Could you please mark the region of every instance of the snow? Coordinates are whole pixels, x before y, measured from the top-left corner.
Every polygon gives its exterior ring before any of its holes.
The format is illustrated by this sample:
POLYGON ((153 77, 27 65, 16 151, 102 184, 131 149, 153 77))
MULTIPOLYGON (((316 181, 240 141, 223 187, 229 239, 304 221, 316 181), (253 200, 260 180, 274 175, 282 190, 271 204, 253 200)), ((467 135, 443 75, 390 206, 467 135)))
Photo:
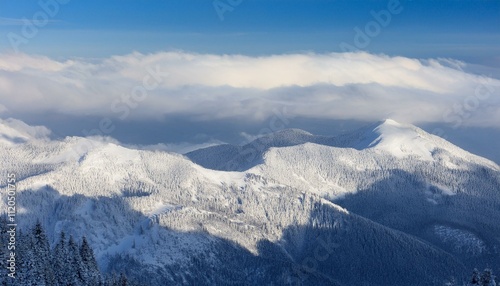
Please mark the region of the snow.
POLYGON ((196 165, 195 168, 199 173, 209 180, 216 184, 220 184, 222 183, 229 184, 233 184, 238 187, 243 187, 245 184, 245 180, 246 174, 243 172, 229 172, 212 170, 206 169, 200 166, 196 165))
MULTIPOLYGON (((111 256, 119 254, 130 255, 142 263, 159 266, 176 263, 187 263, 193 253, 209 253, 214 250, 210 239, 218 238, 233 242, 254 254, 258 254, 258 243, 263 240, 279 242, 286 231, 296 226, 309 226, 313 220, 316 227, 327 229, 358 220, 358 216, 335 203, 339 199, 370 192, 385 194, 380 198, 394 198, 387 195, 396 193, 397 203, 420 214, 420 205, 412 206, 406 199, 423 198, 425 207, 436 208, 432 213, 445 213, 453 207, 442 202, 457 199, 457 192, 481 200, 494 200, 493 205, 498 202, 498 166, 490 161, 471 154, 437 137, 426 133, 414 126, 401 124, 390 119, 342 138, 321 137, 297 130, 288 130, 267 136, 268 140, 261 141, 262 160, 253 162, 251 167, 240 171, 223 171, 208 169, 194 163, 184 156, 161 151, 146 151, 123 147, 118 144, 85 138, 71 137, 61 141, 40 139, 43 132, 27 134, 0 123, 0 132, 14 138, 24 136, 25 143, 14 143, 0 150, 4 171, 14 171, 20 175, 18 185, 20 196, 25 196, 18 207, 30 210, 21 221, 26 227, 38 217, 46 219, 46 224, 51 226, 52 243, 60 230, 79 235, 85 234, 96 250, 100 264, 105 266, 111 256), (322 210, 320 219, 311 215, 322 210)), ((476 234, 437 226, 435 231, 438 236, 462 249, 478 253, 484 246, 476 234)), ((363 219, 365 225, 377 225, 367 219, 363 219)), ((243 149, 228 147, 237 153, 243 149)), ((456 204, 468 203, 464 199, 456 204)), ((204 156, 201 149, 197 155, 204 156)), ((463 204, 456 207, 466 209, 463 204)), ((5 209, 5 199, 1 203, 5 209)))
POLYGON ((376 136, 376 138, 365 146, 364 145, 368 142, 360 142, 357 149, 372 148, 376 150, 386 152, 396 157, 401 158, 413 155, 422 160, 433 161, 432 152, 434 148, 433 144, 427 138, 423 138, 424 134, 411 126, 401 124, 391 119, 387 119, 373 130, 373 136, 366 136, 368 138, 376 136))
POLYGON ((482 254, 486 250, 486 246, 484 242, 472 232, 466 230, 454 228, 448 226, 440 225, 435 225, 434 230, 436 234, 444 242, 452 245, 455 251, 468 254, 473 256, 477 256, 482 254))
POLYGON ((93 211, 94 205, 93 201, 91 199, 87 199, 80 207, 76 209, 74 213, 83 217, 85 217, 90 218, 93 211))

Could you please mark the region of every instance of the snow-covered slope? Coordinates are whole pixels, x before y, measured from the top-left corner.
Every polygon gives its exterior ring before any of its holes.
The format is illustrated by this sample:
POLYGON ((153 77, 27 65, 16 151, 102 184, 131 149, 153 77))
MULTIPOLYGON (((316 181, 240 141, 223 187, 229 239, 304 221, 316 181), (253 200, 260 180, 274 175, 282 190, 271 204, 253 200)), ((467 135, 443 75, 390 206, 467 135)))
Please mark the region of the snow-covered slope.
POLYGON ((445 161, 453 157, 459 158, 468 162, 487 166, 493 169, 499 170, 498 165, 491 161, 481 157, 472 154, 462 149, 439 137, 428 133, 417 127, 412 125, 399 123, 391 119, 387 119, 378 123, 338 137, 333 140, 337 141, 332 146, 347 148, 346 147, 354 148, 358 150, 371 149, 378 151, 380 153, 386 153, 398 158, 402 158, 413 157, 418 160, 431 161, 442 161, 450 167, 454 167, 453 163, 445 161))
POLYGON ((473 155, 440 138, 429 134, 414 126, 400 124, 391 119, 327 141, 333 146, 309 143, 281 148, 270 148, 263 153, 263 161, 247 171, 294 188, 316 194, 340 205, 351 211, 389 227, 417 236, 467 261, 495 261, 500 254, 500 225, 500 169, 496 164, 486 159, 473 155), (455 239, 451 239, 443 234, 443 229, 450 230, 446 233, 467 233, 455 239), (469 237, 474 237, 474 245, 481 246, 472 248, 469 237))
MULTIPOLYGON (((484 262, 498 251, 500 232, 498 225, 499 189, 500 184, 498 166, 459 149, 443 140, 424 133, 412 143, 419 129, 386 121, 356 137, 351 134, 339 139, 312 135, 299 130, 287 130, 262 138, 246 147, 216 146, 195 154, 209 163, 214 154, 224 155, 227 150, 232 153, 213 164, 220 166, 228 163, 227 158, 239 158, 233 168, 247 171, 231 172, 207 169, 178 154, 129 149, 105 140, 72 137, 59 141, 33 136, 0 149, 2 173, 13 172, 17 175, 19 227, 25 228, 41 220, 53 244, 62 230, 79 237, 85 234, 96 251, 101 269, 119 272, 126 269, 129 275, 155 285, 256 285, 285 284, 320 285, 386 285, 387 280, 398 285, 438 285, 450 275, 460 276, 465 270, 463 263, 471 257, 484 262), (461 233, 464 239, 451 239, 449 233, 461 233), (412 152, 414 145, 429 148, 412 152), (406 275, 410 268, 413 275, 406 275)), ((2 123, 0 129, 9 132, 23 132, 2 123)), ((3 194, 0 208, 5 211, 6 199, 3 194)))
MULTIPOLYGON (((374 183, 388 176, 389 172, 393 171, 406 172, 415 176, 427 184, 439 187, 444 195, 453 195, 459 192, 469 192, 469 188, 463 186, 467 181, 457 175, 472 173, 478 168, 486 168, 495 174, 500 171, 499 166, 487 159, 471 154, 440 138, 411 125, 404 125, 391 120, 386 120, 373 126, 366 127, 351 133, 334 138, 316 137, 312 138, 313 143, 307 142, 303 144, 282 144, 289 147, 275 148, 267 148, 262 153, 261 163, 254 166, 249 171, 272 179, 276 181, 332 199, 354 193, 367 188, 374 183), (330 144, 319 144, 319 142, 330 144)), ((199 150, 197 154, 201 154, 203 150, 199 150)))
POLYGON ((456 167, 453 162, 458 159, 470 163, 484 165, 499 171, 498 165, 489 160, 472 154, 460 148, 437 136, 432 135, 413 125, 402 124, 390 119, 382 121, 336 137, 317 136, 298 129, 288 129, 269 134, 243 146, 225 145, 219 145, 193 151, 185 155, 194 162, 209 169, 240 171, 249 169, 261 163, 264 155, 270 148, 295 146, 306 143, 313 143, 326 146, 361 150, 370 149, 381 154, 386 154, 399 158, 406 158, 411 157, 416 160, 429 161, 439 161, 451 168, 456 167))
MULTIPOLYGON (((385 225, 417 236, 469 260, 470 252, 478 260, 485 257, 496 257, 499 253, 500 211, 500 167, 493 162, 470 153, 439 137, 430 134, 417 127, 388 119, 337 137, 313 136, 288 136, 284 138, 279 133, 268 135, 269 139, 279 137, 280 140, 265 139, 239 147, 242 152, 225 157, 220 155, 219 160, 230 159, 211 167, 230 166, 234 170, 244 170, 305 192, 313 193, 343 206, 352 211, 385 225), (470 233, 475 237, 480 237, 481 245, 489 245, 468 252, 462 247, 451 246, 451 240, 446 238, 438 230, 444 225, 457 233, 470 233), (254 150, 254 160, 247 160, 248 149, 254 150), (289 137, 302 139, 286 141, 289 137)), ((203 149, 186 155, 196 162, 200 156, 213 154, 210 149, 203 149)), ((284 133, 301 134, 296 130, 288 130, 284 133)))
POLYGON ((210 169, 228 171, 241 171, 246 170, 262 162, 262 156, 265 151, 272 147, 284 147, 297 145, 309 142, 328 142, 329 137, 317 136, 299 129, 286 129, 277 132, 265 135, 243 146, 238 146, 227 144, 213 146, 193 151, 186 154, 188 158, 200 165, 210 169))
POLYGON ((432 153, 437 144, 423 131, 410 125, 404 125, 390 119, 387 119, 373 129, 368 131, 352 140, 348 146, 359 150, 371 148, 378 151, 387 153, 399 158, 410 156, 414 156, 423 160, 432 160, 432 153))

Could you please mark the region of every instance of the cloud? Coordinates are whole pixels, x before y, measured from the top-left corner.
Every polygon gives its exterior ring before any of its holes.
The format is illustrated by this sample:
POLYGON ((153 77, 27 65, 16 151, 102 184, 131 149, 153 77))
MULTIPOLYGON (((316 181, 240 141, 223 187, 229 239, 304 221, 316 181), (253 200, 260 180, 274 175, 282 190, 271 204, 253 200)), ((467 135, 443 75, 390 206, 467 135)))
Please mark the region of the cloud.
POLYGON ((169 143, 167 144, 161 143, 150 145, 137 145, 123 144, 123 146, 130 148, 142 150, 155 150, 162 151, 173 152, 181 154, 185 154, 192 151, 218 145, 225 144, 227 143, 217 140, 213 140, 203 143, 195 144, 187 142, 173 143, 169 143))
POLYGON ((179 52, 162 52, 151 54, 135 53, 101 59, 74 59, 59 61, 46 57, 21 54, 0 54, 0 102, 2 109, 14 113, 44 114, 48 112, 72 115, 107 117, 119 120, 154 120, 175 116, 189 117, 193 120, 263 120, 272 116, 276 109, 286 108, 289 116, 328 119, 342 119, 370 121, 390 117, 410 123, 427 122, 444 122, 457 125, 486 126, 500 127, 500 80, 466 72, 468 64, 450 59, 429 59, 423 60, 365 53, 289 54, 254 57, 239 55, 220 55, 179 52))
POLYGON ((240 136, 243 137, 246 142, 251 142, 263 136, 263 134, 257 134, 255 135, 244 132, 242 132, 241 131, 240 136))
MULTIPOLYGON (((12 18, 0 17, 0 26, 23 26, 27 24, 30 20, 29 20, 25 18, 12 18)), ((59 20, 49 19, 47 19, 43 21, 52 22, 59 22, 59 20)))
POLYGON ((10 18, 0 17, 0 26, 20 26, 24 25, 24 21, 22 19, 10 18))
POLYGON ((28 125, 22 121, 13 118, 9 118, 4 120, 0 119, 0 132, 2 136, 6 136, 14 138, 35 139, 48 139, 51 134, 50 130, 44 126, 32 126, 28 125))

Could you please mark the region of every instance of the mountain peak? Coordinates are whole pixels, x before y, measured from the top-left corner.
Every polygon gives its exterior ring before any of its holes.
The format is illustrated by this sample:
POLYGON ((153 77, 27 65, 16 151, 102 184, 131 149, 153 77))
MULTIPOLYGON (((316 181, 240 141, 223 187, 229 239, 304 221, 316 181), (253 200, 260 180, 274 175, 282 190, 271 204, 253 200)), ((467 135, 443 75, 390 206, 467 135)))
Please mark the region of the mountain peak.
POLYGON ((288 138, 307 137, 314 136, 314 135, 308 132, 301 129, 293 128, 288 128, 290 129, 286 129, 280 130, 270 134, 269 135, 276 138, 288 138))
MULTIPOLYGON (((269 147, 280 147, 291 146, 305 143, 310 142, 316 136, 308 132, 300 129, 291 128, 289 129, 285 129, 274 132, 261 137, 255 141, 265 142, 264 144, 269 147)), ((253 142, 249 144, 253 144, 253 142)))
POLYGON ((416 156, 425 160, 432 160, 432 151, 436 145, 431 135, 411 124, 403 124, 391 119, 386 119, 362 130, 360 135, 359 133, 357 139, 351 147, 359 150, 368 149, 389 153, 397 157, 405 157, 411 155, 416 156))
POLYGON ((382 120, 380 125, 389 125, 396 126, 400 126, 402 125, 398 122, 392 119, 388 118, 384 120, 382 120))

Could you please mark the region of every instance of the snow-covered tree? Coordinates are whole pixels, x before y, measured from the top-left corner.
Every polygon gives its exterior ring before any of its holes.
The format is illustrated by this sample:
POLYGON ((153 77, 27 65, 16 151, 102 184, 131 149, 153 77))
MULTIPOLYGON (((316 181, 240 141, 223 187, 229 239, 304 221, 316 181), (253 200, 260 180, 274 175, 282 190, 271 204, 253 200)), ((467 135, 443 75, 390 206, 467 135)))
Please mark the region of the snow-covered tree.
POLYGON ((82 278, 84 282, 89 285, 97 285, 101 279, 96 259, 94 253, 92 249, 89 245, 87 240, 84 235, 80 248, 80 255, 82 263, 82 278))
POLYGON ((83 278, 83 271, 84 269, 82 260, 80 254, 79 246, 75 241, 72 235, 70 235, 67 246, 68 250, 69 259, 69 263, 66 267, 68 270, 69 280, 72 285, 81 285, 84 283, 83 278))
POLYGON ((22 285, 37 285, 33 283, 36 281, 36 273, 34 273, 35 263, 36 256, 35 256, 33 248, 33 240, 29 233, 26 233, 20 230, 19 230, 16 241, 16 246, 15 250, 16 258, 16 282, 22 285))
POLYGON ((496 286, 495 277, 491 269, 485 269, 481 275, 480 280, 480 285, 483 286, 496 286))
POLYGON ((123 273, 121 273, 119 278, 118 285, 116 286, 127 286, 128 284, 128 280, 125 274, 123 273))
POLYGON ((473 286, 476 285, 480 285, 480 274, 478 269, 476 268, 474 268, 471 279, 469 283, 469 285, 473 286))
POLYGON ((40 222, 38 221, 33 229, 31 234, 32 238, 33 247, 33 251, 35 259, 33 262, 33 269, 34 277, 37 277, 37 285, 54 285, 55 281, 55 277, 51 265, 51 251, 49 243, 46 235, 44 231, 40 222))
POLYGON ((69 269, 68 265, 70 265, 69 252, 66 241, 66 235, 63 231, 60 234, 59 240, 54 248, 53 252, 54 268, 55 279, 59 285, 66 285, 72 282, 69 281, 70 276, 69 269))

